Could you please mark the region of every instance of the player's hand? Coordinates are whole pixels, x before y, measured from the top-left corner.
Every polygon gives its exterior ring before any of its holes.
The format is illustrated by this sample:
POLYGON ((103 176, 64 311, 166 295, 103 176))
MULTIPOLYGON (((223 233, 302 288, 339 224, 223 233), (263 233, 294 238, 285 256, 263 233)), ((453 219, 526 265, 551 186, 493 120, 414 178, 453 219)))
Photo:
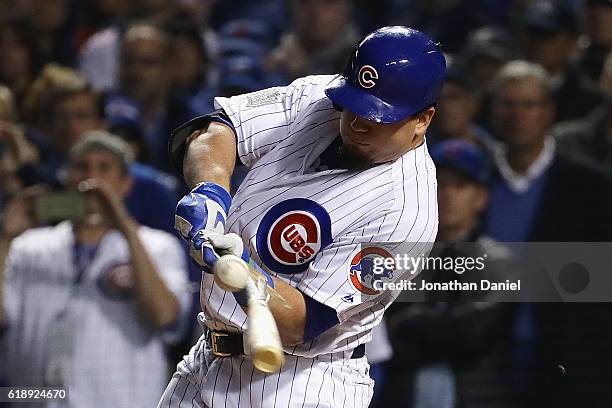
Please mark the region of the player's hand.
POLYGON ((208 273, 212 273, 215 264, 221 256, 231 254, 240 257, 248 264, 249 258, 249 252, 239 235, 234 233, 222 234, 208 230, 199 230, 191 241, 190 248, 190 256, 208 273))
POLYGON ((228 191, 219 185, 214 183, 200 183, 188 194, 183 197, 178 203, 175 214, 175 228, 184 239, 193 244, 193 239, 200 231, 211 232, 215 232, 219 234, 224 234, 227 217, 227 213, 231 204, 231 197, 228 191))
POLYGON ((231 253, 235 250, 239 251, 237 256, 242 256, 242 248, 237 248, 241 245, 245 246, 237 235, 235 240, 224 238, 227 213, 231 204, 231 197, 227 191, 219 185, 214 183, 200 183, 188 194, 181 199, 177 206, 175 216, 175 228, 183 238, 189 242, 191 257, 207 272, 211 272, 215 262, 223 252, 231 253))

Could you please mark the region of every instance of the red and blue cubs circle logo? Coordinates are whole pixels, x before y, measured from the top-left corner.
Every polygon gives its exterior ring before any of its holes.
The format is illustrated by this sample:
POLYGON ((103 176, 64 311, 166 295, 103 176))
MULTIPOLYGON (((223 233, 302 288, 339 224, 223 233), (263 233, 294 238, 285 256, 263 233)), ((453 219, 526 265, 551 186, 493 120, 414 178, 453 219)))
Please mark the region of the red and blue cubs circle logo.
POLYGON ((320 226, 318 221, 315 216, 307 212, 301 211, 295 211, 286 214, 275 221, 269 232, 268 241, 272 256, 279 262, 286 265, 302 264, 310 260, 320 249, 321 240, 320 237, 320 226))
POLYGON ((275 205, 265 214, 258 228, 256 239, 258 252, 263 263, 273 271, 281 273, 298 273, 307 269, 309 263, 319 251, 331 243, 331 221, 329 215, 322 206, 311 200, 299 198, 287 200, 275 205))
POLYGON ((379 78, 377 70, 373 66, 369 65, 365 65, 360 68, 357 76, 359 84, 364 88, 372 88, 376 84, 374 80, 379 78))
POLYGON ((388 258, 393 259, 390 253, 383 248, 375 247, 367 247, 362 249, 355 255, 351 261, 349 276, 352 284, 355 288, 362 293, 369 295, 375 295, 381 292, 378 288, 376 290, 377 282, 382 282, 383 279, 393 279, 393 268, 386 268, 384 264, 377 259, 384 259, 388 258))

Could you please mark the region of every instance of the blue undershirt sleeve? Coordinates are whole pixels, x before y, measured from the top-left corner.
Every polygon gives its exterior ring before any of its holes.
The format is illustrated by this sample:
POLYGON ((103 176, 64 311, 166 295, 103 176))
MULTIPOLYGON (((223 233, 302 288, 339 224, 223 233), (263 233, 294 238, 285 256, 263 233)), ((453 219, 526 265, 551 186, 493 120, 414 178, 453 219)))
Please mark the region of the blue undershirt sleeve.
POLYGON ((310 341, 332 327, 339 323, 339 320, 336 311, 332 308, 322 303, 316 301, 308 296, 304 295, 304 297, 306 308, 306 322, 304 332, 304 341, 310 341))

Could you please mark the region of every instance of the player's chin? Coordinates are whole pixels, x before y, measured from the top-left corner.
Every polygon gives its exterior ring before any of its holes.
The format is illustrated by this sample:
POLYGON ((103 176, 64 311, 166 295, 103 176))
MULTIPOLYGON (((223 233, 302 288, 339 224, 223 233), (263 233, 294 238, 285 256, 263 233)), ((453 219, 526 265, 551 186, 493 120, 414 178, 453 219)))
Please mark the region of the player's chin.
POLYGON ((374 160, 372 158, 368 147, 364 145, 347 144, 343 144, 342 149, 342 158, 343 162, 347 168, 352 169, 356 169, 369 167, 374 164, 374 160))

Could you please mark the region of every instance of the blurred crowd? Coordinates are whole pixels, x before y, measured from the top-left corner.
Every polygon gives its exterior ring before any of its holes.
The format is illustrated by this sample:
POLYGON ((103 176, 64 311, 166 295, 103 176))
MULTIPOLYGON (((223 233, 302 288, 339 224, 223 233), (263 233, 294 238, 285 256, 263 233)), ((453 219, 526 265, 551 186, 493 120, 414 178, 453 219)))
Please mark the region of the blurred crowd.
MULTIPOLYGON (((302 75, 340 73, 351 50, 363 34, 384 25, 402 24, 417 28, 439 41, 447 57, 448 75, 426 143, 438 168, 440 241, 472 241, 491 249, 503 242, 612 242, 612 0, 363 0, 0 0, 0 260, 0 323, 5 332, 0 357, 0 384, 38 385, 64 383, 74 369, 80 377, 70 395, 83 406, 154 406, 165 385, 168 373, 198 334, 195 322, 199 271, 192 266, 173 232, 174 205, 187 188, 170 166, 166 144, 171 130, 190 119, 213 110, 213 96, 229 96, 286 84, 302 75), (78 217, 82 195, 99 210, 85 221, 78 217), (64 350, 66 332, 78 346, 64 350), (61 361, 82 361, 67 368, 61 361), (76 309, 80 315, 65 318, 76 309)), ((475 302, 456 300, 418 304, 396 304, 387 315, 387 334, 393 351, 371 364, 377 384, 373 406, 438 407, 612 406, 612 308, 605 304, 500 304, 491 299, 475 302)))

